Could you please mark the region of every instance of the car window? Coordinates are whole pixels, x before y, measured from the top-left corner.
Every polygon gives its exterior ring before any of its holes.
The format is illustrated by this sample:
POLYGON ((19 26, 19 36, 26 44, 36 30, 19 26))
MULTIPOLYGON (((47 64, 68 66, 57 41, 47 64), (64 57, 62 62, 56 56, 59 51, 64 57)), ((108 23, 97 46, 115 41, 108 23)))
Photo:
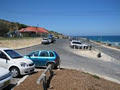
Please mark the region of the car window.
POLYGON ((54 55, 51 51, 50 53, 49 51, 50 57, 54 57, 54 55))
POLYGON ((34 54, 34 56, 38 56, 39 52, 40 51, 36 51, 34 54))
POLYGON ((36 52, 33 52, 28 55, 31 56, 36 52))
POLYGON ((40 53, 40 56, 43 57, 48 57, 48 52, 44 51, 40 53))
POLYGON ((0 58, 9 60, 7 56, 1 51, 0 52, 0 58))
POLYGON ((45 40, 49 40, 47 39, 42 39, 45 40))
POLYGON ((37 52, 33 52, 28 55, 30 56, 38 56, 39 55, 39 51, 35 51, 37 52))
POLYGON ((82 44, 79 42, 72 42, 75 44, 82 44))

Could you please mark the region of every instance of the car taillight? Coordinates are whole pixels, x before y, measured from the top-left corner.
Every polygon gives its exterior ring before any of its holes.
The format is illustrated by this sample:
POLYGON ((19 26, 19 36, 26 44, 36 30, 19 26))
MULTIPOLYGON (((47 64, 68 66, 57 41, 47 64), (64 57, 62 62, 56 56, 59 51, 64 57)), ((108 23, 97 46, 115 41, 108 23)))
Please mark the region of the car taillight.
POLYGON ((55 62, 57 62, 58 57, 57 59, 56 57, 55 62))

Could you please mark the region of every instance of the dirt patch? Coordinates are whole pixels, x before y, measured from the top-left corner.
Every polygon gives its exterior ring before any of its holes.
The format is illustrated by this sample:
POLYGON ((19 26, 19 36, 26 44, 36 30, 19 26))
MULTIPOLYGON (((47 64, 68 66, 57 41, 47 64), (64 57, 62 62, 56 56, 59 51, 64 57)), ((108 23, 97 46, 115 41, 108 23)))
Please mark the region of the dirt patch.
MULTIPOLYGON (((93 75, 91 75, 87 73, 82 72, 77 70, 67 69, 63 69, 61 70, 56 70, 54 71, 54 75, 51 81, 50 82, 50 88, 49 86, 48 90, 119 90, 120 88, 120 84, 119 84, 109 81, 106 80, 98 77, 99 76, 93 75)), ((42 83, 38 85, 36 83, 37 79, 38 79, 42 72, 38 72, 38 73, 31 75, 23 82, 19 85, 14 88, 14 90, 43 90, 42 85, 42 83)))
POLYGON ((74 52, 72 53, 74 53, 81 56, 95 59, 96 60, 110 61, 114 59, 113 58, 106 54, 95 49, 96 50, 81 50, 77 49, 79 50, 76 49, 72 51, 74 52), (99 53, 101 53, 101 57, 99 58, 97 57, 99 53))
POLYGON ((40 38, 34 38, 24 39, 25 38, 21 39, 9 40, 0 40, 0 47, 5 47, 15 49, 22 48, 35 45, 40 44, 41 44, 42 39, 40 38))
POLYGON ((96 49, 88 50, 84 49, 86 50, 82 49, 74 49, 69 47, 71 46, 67 45, 63 45, 65 46, 63 47, 65 50, 80 56, 90 58, 96 60, 109 61, 116 60, 114 58, 108 55, 107 54, 100 51, 96 49), (99 53, 101 53, 101 57, 99 58, 97 57, 99 53))

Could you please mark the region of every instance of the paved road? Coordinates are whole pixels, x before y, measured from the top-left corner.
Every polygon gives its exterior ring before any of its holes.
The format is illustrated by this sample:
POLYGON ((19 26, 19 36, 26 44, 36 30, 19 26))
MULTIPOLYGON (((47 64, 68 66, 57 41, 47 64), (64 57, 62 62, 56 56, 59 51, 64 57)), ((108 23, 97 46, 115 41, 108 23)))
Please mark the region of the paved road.
POLYGON ((60 39, 54 44, 44 45, 37 45, 32 47, 24 48, 26 49, 16 50, 23 55, 25 55, 32 51, 39 50, 53 50, 55 51, 60 55, 62 63, 61 61, 61 67, 67 68, 78 69, 87 71, 93 73, 104 76, 112 78, 116 80, 120 81, 120 65, 115 63, 116 62, 107 62, 99 60, 95 60, 93 59, 87 58, 73 54, 72 51, 72 50, 69 46, 69 42, 68 40, 60 39))
POLYGON ((104 47, 98 44, 94 44, 94 47, 99 50, 103 52, 108 54, 108 55, 112 57, 118 61, 119 61, 118 63, 120 64, 120 55, 120 51, 119 51, 112 49, 104 47))

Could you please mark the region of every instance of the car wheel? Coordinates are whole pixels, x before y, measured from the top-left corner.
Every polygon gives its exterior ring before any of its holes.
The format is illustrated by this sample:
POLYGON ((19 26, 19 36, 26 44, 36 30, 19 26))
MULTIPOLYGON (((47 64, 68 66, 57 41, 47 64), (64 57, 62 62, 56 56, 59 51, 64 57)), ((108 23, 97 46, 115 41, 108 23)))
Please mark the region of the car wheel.
POLYGON ((47 66, 51 65, 53 70, 55 68, 55 64, 53 63, 48 63, 47 66))
POLYGON ((73 45, 73 48, 76 49, 76 47, 77 46, 73 45))
POLYGON ((20 74, 20 72, 18 68, 16 67, 12 67, 11 69, 10 67, 10 71, 13 78, 14 76, 14 78, 19 76, 20 74))

